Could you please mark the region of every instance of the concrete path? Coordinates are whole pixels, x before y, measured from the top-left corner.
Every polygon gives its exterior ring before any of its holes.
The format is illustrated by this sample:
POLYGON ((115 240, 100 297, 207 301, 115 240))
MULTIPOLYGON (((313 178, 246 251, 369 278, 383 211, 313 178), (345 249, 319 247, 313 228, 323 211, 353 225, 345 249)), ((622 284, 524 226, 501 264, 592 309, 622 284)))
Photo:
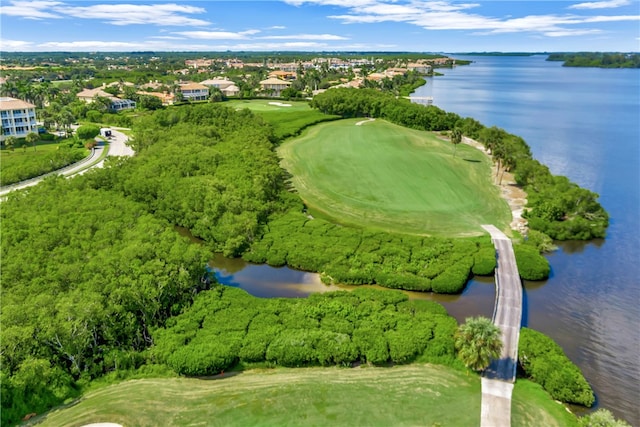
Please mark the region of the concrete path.
POLYGON ((496 249, 497 267, 495 272, 496 290, 496 297, 493 318, 494 324, 500 327, 502 334, 503 347, 500 359, 493 360, 489 367, 483 372, 482 388, 481 427, 509 427, 511 416, 511 397, 516 374, 518 342, 522 316, 522 285, 516 263, 511 240, 493 225, 483 225, 484 229, 489 232, 496 249))
POLYGON ((6 186, 0 187, 0 197, 4 196, 10 192, 36 185, 46 177, 54 175, 62 175, 67 177, 83 173, 95 167, 103 167, 104 159, 98 161, 101 157, 105 148, 108 150, 107 156, 132 156, 134 153, 132 149, 126 145, 128 138, 124 133, 112 129, 112 137, 109 142, 109 145, 102 144, 93 149, 90 155, 84 159, 60 169, 41 176, 6 186))

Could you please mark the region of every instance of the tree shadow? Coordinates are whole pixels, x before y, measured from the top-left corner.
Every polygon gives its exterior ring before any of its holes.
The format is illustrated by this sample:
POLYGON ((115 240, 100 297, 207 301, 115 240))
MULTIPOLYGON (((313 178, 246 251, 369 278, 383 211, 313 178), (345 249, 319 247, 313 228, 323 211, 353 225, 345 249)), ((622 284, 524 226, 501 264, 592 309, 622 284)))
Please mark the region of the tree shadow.
POLYGON ((468 159, 464 158, 463 160, 467 162, 475 163, 479 163, 481 162, 480 160, 472 159, 468 159))

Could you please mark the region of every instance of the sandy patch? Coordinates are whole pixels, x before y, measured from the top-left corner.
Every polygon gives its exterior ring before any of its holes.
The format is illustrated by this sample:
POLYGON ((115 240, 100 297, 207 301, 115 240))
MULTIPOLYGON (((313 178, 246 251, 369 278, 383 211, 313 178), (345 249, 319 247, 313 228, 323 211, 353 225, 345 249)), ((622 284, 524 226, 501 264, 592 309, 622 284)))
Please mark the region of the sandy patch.
POLYGON ((282 107, 290 107, 293 105, 284 103, 278 102, 270 102, 267 104, 282 107))
MULTIPOLYGON (((502 198, 506 200, 512 212, 512 220, 510 224, 511 229, 515 230, 521 233, 525 233, 528 231, 527 222, 522 216, 523 211, 527 201, 527 196, 526 192, 516 184, 513 174, 509 172, 505 172, 502 178, 502 182, 499 186, 502 198)), ((479 142, 467 137, 463 137, 462 142, 478 149, 490 157, 490 155, 483 145, 479 142)), ((492 177, 495 177, 496 171, 496 164, 492 165, 492 177)))
POLYGON ((357 122, 355 125, 358 126, 360 126, 365 123, 370 122, 375 120, 375 118, 369 118, 369 119, 357 122))

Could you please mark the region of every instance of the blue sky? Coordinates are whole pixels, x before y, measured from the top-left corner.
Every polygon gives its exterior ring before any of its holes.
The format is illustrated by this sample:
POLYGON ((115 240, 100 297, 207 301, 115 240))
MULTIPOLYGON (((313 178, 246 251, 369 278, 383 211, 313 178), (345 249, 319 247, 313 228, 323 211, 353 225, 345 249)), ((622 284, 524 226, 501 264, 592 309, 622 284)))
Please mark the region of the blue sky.
POLYGON ((466 52, 475 51, 640 51, 640 0, 543 0, 539 1, 433 0, 330 0, 226 1, 184 0, 180 1, 112 0, 79 1, 73 0, 0 0, 0 51, 224 51, 228 50, 365 51, 466 52))

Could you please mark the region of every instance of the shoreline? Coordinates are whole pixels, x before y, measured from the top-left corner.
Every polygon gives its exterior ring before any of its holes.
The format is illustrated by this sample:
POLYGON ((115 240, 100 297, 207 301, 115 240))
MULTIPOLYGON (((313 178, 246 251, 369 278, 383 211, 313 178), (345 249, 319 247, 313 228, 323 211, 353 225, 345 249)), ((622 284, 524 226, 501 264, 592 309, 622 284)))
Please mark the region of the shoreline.
MULTIPOLYGON (((501 184, 493 184, 500 189, 501 197, 507 202, 512 214, 512 220, 509 228, 522 234, 528 233, 528 221, 521 216, 527 203, 527 193, 517 185, 513 174, 509 172, 504 172, 501 184)), ((479 142, 469 137, 463 136, 461 141, 465 144, 473 147, 481 151, 491 159, 489 151, 479 142)), ((496 173, 496 165, 492 160, 492 180, 496 173)))

